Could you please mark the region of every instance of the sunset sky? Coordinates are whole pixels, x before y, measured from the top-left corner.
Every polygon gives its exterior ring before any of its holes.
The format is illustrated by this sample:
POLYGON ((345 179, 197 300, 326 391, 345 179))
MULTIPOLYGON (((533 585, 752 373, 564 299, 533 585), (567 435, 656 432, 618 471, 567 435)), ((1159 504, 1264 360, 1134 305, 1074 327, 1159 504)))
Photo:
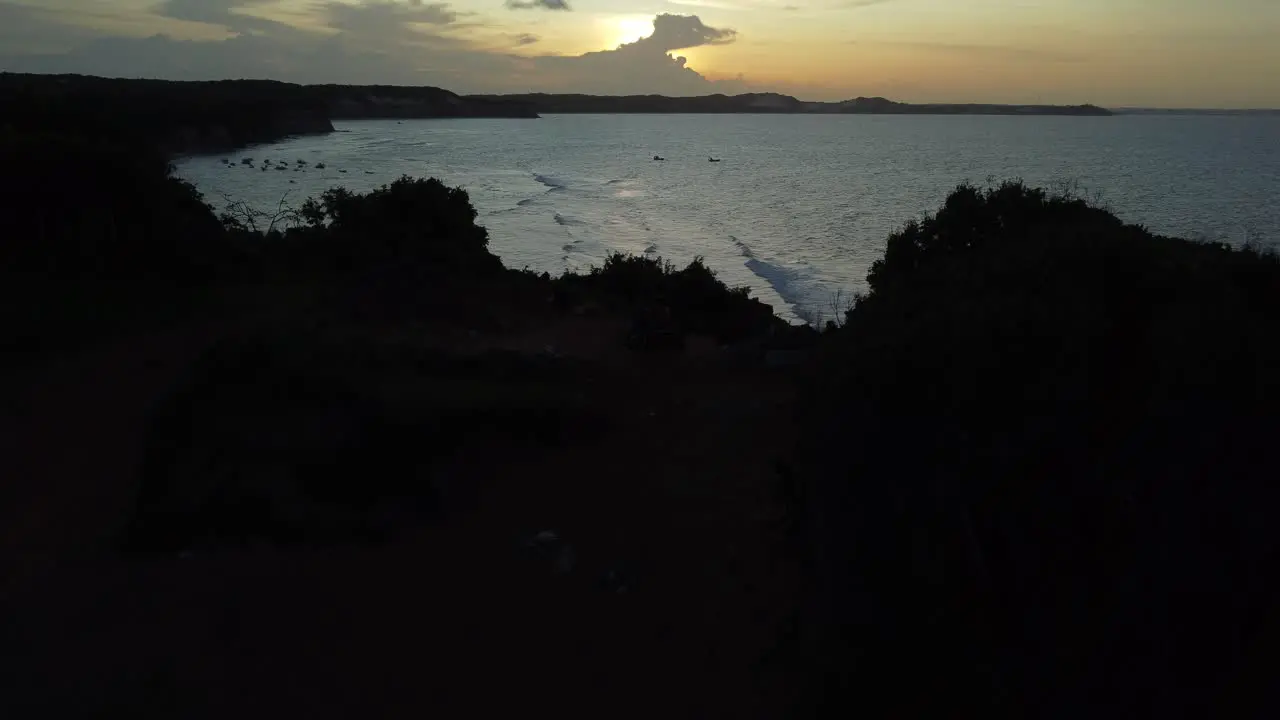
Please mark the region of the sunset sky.
POLYGON ((1280 0, 534 0, 0 0, 0 70, 192 79, 252 77, 294 81, 436 85, 460 92, 554 92, 698 94, 777 91, 816 101, 880 95, 903 101, 1093 103, 1111 106, 1194 107, 1280 107, 1280 0))

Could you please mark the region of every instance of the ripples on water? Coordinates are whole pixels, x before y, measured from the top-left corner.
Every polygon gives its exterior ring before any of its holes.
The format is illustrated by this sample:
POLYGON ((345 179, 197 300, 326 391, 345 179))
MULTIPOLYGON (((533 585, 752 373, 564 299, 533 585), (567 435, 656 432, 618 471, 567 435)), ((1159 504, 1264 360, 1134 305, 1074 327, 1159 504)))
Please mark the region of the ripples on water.
POLYGON ((342 123, 333 135, 295 139, 236 153, 229 169, 215 157, 187 159, 178 168, 218 207, 226 197, 273 209, 285 194, 292 205, 337 184, 363 191, 404 175, 433 176, 466 188, 491 236, 491 248, 510 266, 552 271, 588 267, 614 250, 662 256, 681 264, 700 254, 731 285, 745 285, 784 314, 827 306, 836 290, 857 291, 891 231, 937 206, 956 183, 1019 177, 1034 185, 1075 184, 1126 219, 1175 236, 1280 243, 1280 118, 1187 116, 1049 117, 573 115, 530 120, 454 120, 342 123), (251 170, 237 164, 245 156, 289 163, 288 172, 251 170), (295 172, 298 158, 311 164, 295 172))

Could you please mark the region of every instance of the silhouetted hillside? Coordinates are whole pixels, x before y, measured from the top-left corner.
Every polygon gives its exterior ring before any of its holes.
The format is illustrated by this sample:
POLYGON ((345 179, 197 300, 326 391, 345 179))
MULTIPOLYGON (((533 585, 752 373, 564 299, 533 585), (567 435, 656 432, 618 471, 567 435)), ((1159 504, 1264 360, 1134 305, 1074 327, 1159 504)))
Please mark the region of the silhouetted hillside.
POLYGON ((1038 105, 970 104, 914 104, 895 102, 882 97, 860 97, 856 99, 835 103, 836 112, 851 114, 932 114, 955 115, 1073 115, 1106 116, 1112 115, 1112 111, 1090 104, 1071 106, 1038 105))
POLYGON ((575 94, 537 94, 470 96, 478 99, 513 102, 526 105, 540 113, 711 113, 914 114, 1059 115, 1111 115, 1108 110, 1093 105, 1071 106, 971 104, 911 104, 895 102, 882 98, 861 98, 837 103, 801 101, 793 97, 774 93, 757 93, 728 96, 722 94, 690 97, 671 97, 656 95, 624 96, 599 96, 575 94))
POLYGON ((476 117, 533 118, 537 114, 522 105, 498 101, 467 100, 449 91, 427 87, 304 86, 265 80, 186 82, 103 78, 77 75, 50 76, 4 73, 0 75, 0 128, 96 138, 107 138, 137 146, 157 147, 170 154, 221 152, 251 144, 273 142, 294 135, 332 132, 333 119, 476 117))
POLYGON ((420 119, 460 117, 537 118, 536 110, 526 104, 509 100, 462 97, 449 91, 433 87, 321 85, 304 87, 306 93, 321 97, 328 106, 331 118, 337 120, 385 118, 420 119))
POLYGON ((469 96, 481 100, 515 102, 527 105, 540 113, 790 113, 810 111, 804 108, 809 105, 789 96, 773 94, 756 94, 728 96, 722 94, 691 97, 671 97, 658 95, 602 96, 575 94, 536 94, 469 96))
POLYGON ((1265 717, 1252 711, 1272 689, 1264 669, 1275 664, 1276 606, 1280 461, 1273 448, 1280 421, 1280 335, 1280 259, 1275 254, 1157 236, 1083 201, 1009 183, 988 189, 960 186, 937 212, 894 233, 868 276, 870 291, 848 314, 846 326, 825 336, 821 360, 803 383, 797 461, 828 609, 827 628, 848 715, 894 717, 1080 717, 1104 708, 1131 717, 1265 717))
POLYGON ((782 450, 789 380, 746 353, 725 352, 723 343, 764 343, 787 327, 768 307, 722 284, 700 262, 678 271, 655 259, 614 259, 588 277, 551 277, 502 267, 465 192, 434 180, 402 180, 366 193, 333 190, 300 207, 289 230, 265 235, 219 219, 192 188, 168 176, 163 158, 142 148, 12 132, 0 156, 6 166, 38 160, 35 178, 8 173, 0 214, 11 219, 0 272, 4 404, 0 404, 0 636, 1 716, 273 717, 303 709, 313 718, 361 715, 501 716, 511 697, 564 717, 597 717, 620 697, 634 698, 610 717, 702 718, 710 701, 736 718, 776 718, 785 705, 777 659, 792 608, 771 496, 774 467, 760 456, 782 450), (564 677, 592 678, 566 692, 564 677))
POLYGON ((140 147, 154 147, 173 154, 223 151, 254 143, 272 142, 291 135, 332 132, 328 111, 321 99, 305 93, 299 86, 271 81, 176 82, 152 80, 125 80, 73 75, 54 76, 6 74, 0 74, 0 126, 21 132, 35 132, 104 139, 140 147))
POLYGON ((243 207, 219 218, 192 185, 174 179, 162 153, 104 110, 108 138, 74 134, 75 120, 50 116, 51 128, 10 127, 0 134, 1 181, 0 344, 5 403, 0 404, 0 664, 2 717, 499 716, 511 699, 568 718, 878 718, 1275 717, 1280 466, 1273 444, 1280 427, 1280 259, 1266 251, 1157 236, 1084 201, 1023 186, 958 187, 936 212, 893 233, 842 327, 792 328, 696 260, 683 269, 649 257, 610 256, 601 267, 557 277, 507 268, 493 255, 466 190, 410 177, 364 193, 335 188, 303 204, 265 234, 243 207))

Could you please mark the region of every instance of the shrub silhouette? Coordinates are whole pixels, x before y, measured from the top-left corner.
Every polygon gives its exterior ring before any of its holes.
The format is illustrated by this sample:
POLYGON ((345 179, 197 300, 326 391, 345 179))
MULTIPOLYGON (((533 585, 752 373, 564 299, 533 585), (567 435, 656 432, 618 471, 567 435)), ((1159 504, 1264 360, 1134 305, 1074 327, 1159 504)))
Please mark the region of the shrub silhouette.
POLYGON ((476 213, 465 190, 446 186, 438 180, 405 177, 363 194, 337 187, 303 203, 295 212, 285 212, 291 223, 278 223, 266 234, 250 230, 248 222, 234 212, 224 215, 230 245, 238 251, 238 263, 227 271, 248 282, 272 284, 303 283, 322 290, 333 300, 329 311, 358 314, 363 320, 381 322, 433 316, 448 312, 449 298, 473 291, 477 284, 499 283, 511 278, 498 258, 488 251, 488 231, 475 223, 476 213))
POLYGON ((449 187, 437 179, 416 179, 406 176, 363 195, 337 187, 324 192, 318 200, 307 200, 299 213, 305 224, 296 231, 308 236, 323 231, 334 243, 345 243, 344 256, 374 261, 389 259, 405 262, 492 269, 501 266, 496 257, 489 253, 487 231, 474 223, 477 216, 465 189, 449 187))
POLYGON ((780 324, 770 307, 750 297, 748 288, 728 288, 706 265, 700 256, 678 271, 673 264, 660 258, 613 253, 599 266, 594 266, 585 274, 566 273, 554 282, 557 292, 578 302, 592 301, 614 310, 630 314, 637 322, 637 332, 644 334, 654 331, 707 334, 724 341, 736 341, 757 333, 766 332, 780 324))
POLYGON ((1266 613, 1265 593, 1280 536, 1263 518, 1277 507, 1278 464, 1270 448, 1280 394, 1271 369, 1280 358, 1280 344, 1270 319, 1280 310, 1280 264, 1273 255, 1154 236, 1080 200, 1008 183, 987 190, 961 185, 935 214, 896 232, 868 277, 872 289, 849 313, 846 327, 824 337, 824 356, 805 389, 798 454, 834 637, 835 672, 864 710, 879 700, 899 715, 951 717, 969 710, 1016 716, 1072 716, 1103 706, 1141 715, 1200 715, 1223 709, 1244 690, 1229 683, 1250 658, 1250 634, 1266 613))
POLYGON ((175 302, 193 293, 208 280, 223 248, 222 230, 213 212, 193 186, 173 176, 166 157, 143 148, 52 134, 0 131, 0 164, 15 171, 6 177, 0 197, 0 211, 5 219, 4 243, 0 250, 0 264, 5 296, 5 342, 15 346, 49 342, 71 325, 83 332, 111 316, 175 302))
POLYGON ((3 200, 8 232, 4 250, 5 272, 34 274, 83 282, 134 282, 144 277, 191 264, 221 232, 213 212, 193 186, 172 176, 172 168, 161 154, 122 145, 87 141, 82 138, 9 132, 0 134, 0 155, 6 167, 22 168, 20 176, 7 180, 3 200))

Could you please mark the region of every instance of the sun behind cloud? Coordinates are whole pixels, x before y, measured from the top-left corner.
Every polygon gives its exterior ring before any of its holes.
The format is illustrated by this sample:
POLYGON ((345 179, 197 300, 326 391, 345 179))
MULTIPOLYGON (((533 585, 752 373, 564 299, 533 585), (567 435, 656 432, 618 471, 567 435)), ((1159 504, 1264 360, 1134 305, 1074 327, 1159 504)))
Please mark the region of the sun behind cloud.
POLYGON ((653 34, 654 30, 653 17, 648 15, 625 15, 602 19, 602 34, 604 38, 603 49, 614 49, 621 45, 633 42, 653 34))

